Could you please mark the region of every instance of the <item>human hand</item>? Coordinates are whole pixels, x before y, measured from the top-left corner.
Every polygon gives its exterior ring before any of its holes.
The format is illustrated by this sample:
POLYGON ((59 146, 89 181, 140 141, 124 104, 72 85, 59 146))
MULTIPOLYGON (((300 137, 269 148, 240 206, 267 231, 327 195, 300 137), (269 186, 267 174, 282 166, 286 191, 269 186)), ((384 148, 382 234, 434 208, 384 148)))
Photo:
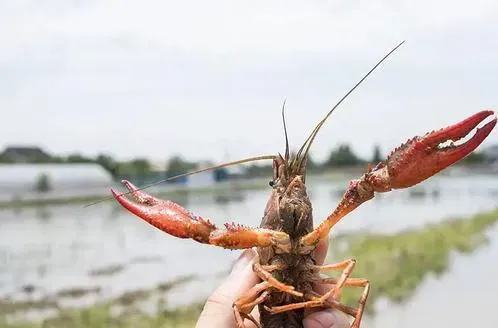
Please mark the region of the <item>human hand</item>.
MULTIPOLYGON (((252 270, 252 264, 256 254, 255 250, 249 249, 244 251, 234 265, 229 276, 213 293, 208 299, 200 316, 197 323, 196 328, 220 327, 221 328, 235 328, 236 324, 232 307, 233 303, 261 280, 252 270)), ((348 328, 350 325, 350 319, 346 314, 334 309, 321 309, 317 311, 309 311, 306 316, 303 322, 305 328, 348 328)), ((328 238, 318 244, 314 254, 315 259, 318 265, 323 264, 328 250, 328 238)), ((332 288, 332 285, 318 284, 315 287, 315 291, 323 295, 332 288)), ((259 320, 259 313, 257 305, 251 313, 258 322, 259 320)), ((247 328, 252 328, 256 326, 250 321, 245 319, 244 323, 247 328)))

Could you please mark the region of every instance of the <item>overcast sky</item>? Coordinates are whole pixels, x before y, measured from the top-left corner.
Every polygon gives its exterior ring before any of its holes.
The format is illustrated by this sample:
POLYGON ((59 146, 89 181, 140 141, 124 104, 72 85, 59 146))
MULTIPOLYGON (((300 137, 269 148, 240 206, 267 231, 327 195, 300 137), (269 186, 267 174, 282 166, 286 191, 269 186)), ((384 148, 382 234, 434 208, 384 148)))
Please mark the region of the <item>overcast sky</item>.
MULTIPOLYGON (((373 143, 379 143, 384 153, 408 138, 458 121, 479 110, 498 107, 498 4, 496 0, 453 1, 403 0, 364 1, 224 0, 171 1, 157 0, 136 1, 126 0, 0 0, 0 147, 11 145, 38 145, 53 153, 61 154, 78 151, 90 156, 102 152, 124 159, 141 156, 160 161, 178 152, 191 159, 231 160, 247 156, 282 152, 284 144, 280 115, 281 102, 287 97, 287 117, 291 145, 298 148, 318 120, 372 65, 401 40, 408 41, 334 113, 319 135, 311 151, 317 159, 324 159, 330 149, 342 142, 349 142, 360 155, 371 156, 373 143)), ((498 142, 498 129, 489 138, 486 145, 498 142)))

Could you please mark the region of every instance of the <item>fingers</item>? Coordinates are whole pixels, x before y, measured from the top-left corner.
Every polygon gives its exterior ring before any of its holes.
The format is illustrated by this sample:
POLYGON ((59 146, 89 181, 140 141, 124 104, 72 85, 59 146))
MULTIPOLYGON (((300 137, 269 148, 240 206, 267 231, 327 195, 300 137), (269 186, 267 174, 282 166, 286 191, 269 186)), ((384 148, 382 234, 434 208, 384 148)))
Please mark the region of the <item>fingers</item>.
MULTIPOLYGON (((256 255, 255 251, 251 249, 247 249, 241 255, 235 263, 229 276, 213 293, 208 299, 201 314, 197 323, 196 328, 218 327, 235 327, 235 321, 232 307, 235 300, 246 292, 252 287, 259 282, 259 277, 252 271, 252 262, 256 255)), ((249 321, 245 324, 249 327, 249 321)))
POLYGON ((304 328, 349 328, 351 324, 347 315, 340 311, 335 309, 325 309, 327 310, 318 311, 313 313, 309 315, 303 320, 304 328))
MULTIPOLYGON (((197 323, 196 328, 219 327, 235 327, 235 321, 232 306, 234 301, 259 282, 259 278, 252 269, 252 263, 257 253, 251 249, 247 249, 241 255, 234 265, 229 276, 213 293, 208 299, 197 323)), ((338 311, 330 310, 316 312, 308 315, 304 321, 305 328, 337 328, 348 327, 349 322, 347 316, 341 317, 342 313, 338 311)), ((314 257, 316 261, 317 265, 322 265, 327 255, 329 243, 327 237, 319 242, 314 252, 314 257)), ((321 285, 317 287, 316 291, 323 294, 331 288, 330 286, 321 285)), ((251 314, 259 321, 259 312, 256 307, 251 314)), ((252 323, 245 321, 246 327, 253 327, 252 323)))
MULTIPOLYGON (((304 328, 349 328, 351 324, 351 318, 346 314, 336 309, 329 308, 327 309, 311 312, 306 317, 303 321, 304 328)), ((334 285, 318 284, 314 287, 316 292, 322 295, 329 291, 334 285)))
POLYGON ((324 262, 328 252, 329 242, 329 238, 325 238, 320 240, 316 247, 314 251, 314 256, 317 265, 322 265, 324 262))

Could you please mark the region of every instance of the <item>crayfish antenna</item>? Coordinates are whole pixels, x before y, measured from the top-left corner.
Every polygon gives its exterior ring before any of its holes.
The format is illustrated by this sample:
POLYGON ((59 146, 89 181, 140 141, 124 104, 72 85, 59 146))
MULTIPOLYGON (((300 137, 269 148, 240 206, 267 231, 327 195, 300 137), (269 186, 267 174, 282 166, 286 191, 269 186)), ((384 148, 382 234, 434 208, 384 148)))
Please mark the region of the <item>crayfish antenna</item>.
POLYGON ((402 41, 373 66, 344 96, 340 99, 324 117, 315 127, 309 136, 305 141, 299 150, 296 157, 293 163, 296 167, 292 170, 299 170, 303 163, 303 159, 307 157, 311 146, 318 132, 322 126, 329 117, 340 104, 361 84, 372 72, 376 70, 379 65, 383 62, 403 44, 406 42, 402 41))
MULTIPOLYGON (((262 160, 274 160, 276 156, 272 155, 264 155, 262 156, 258 156, 246 158, 239 160, 228 162, 205 168, 185 173, 157 181, 148 185, 135 189, 134 192, 143 190, 160 184, 169 181, 174 180, 179 178, 217 169, 231 166, 250 162, 262 160)), ((84 207, 89 207, 101 203, 105 201, 114 199, 117 196, 121 196, 126 195, 132 193, 131 191, 121 194, 109 197, 102 198, 101 200, 85 205, 84 207)))
POLYGON ((285 139, 285 157, 286 163, 289 159, 290 153, 289 146, 288 135, 286 125, 285 114, 285 110, 286 100, 285 98, 282 107, 282 112, 281 112, 283 124, 285 139))

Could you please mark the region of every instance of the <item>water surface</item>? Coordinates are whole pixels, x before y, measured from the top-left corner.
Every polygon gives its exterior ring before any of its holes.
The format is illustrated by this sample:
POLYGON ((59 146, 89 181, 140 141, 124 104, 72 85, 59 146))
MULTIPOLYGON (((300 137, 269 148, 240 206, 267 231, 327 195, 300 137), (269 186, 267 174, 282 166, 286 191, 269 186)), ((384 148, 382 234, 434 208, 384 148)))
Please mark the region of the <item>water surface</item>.
MULTIPOLYGON (((101 287, 100 293, 85 299, 89 303, 97 299, 118 295, 126 291, 152 287, 162 282, 194 273, 201 276, 202 280, 173 291, 172 305, 188 304, 209 294, 240 253, 171 237, 136 218, 111 201, 87 208, 77 205, 0 211, 0 297, 26 298, 26 286, 35 286, 35 294, 54 294, 61 290, 74 287, 101 287)), ((454 216, 463 216, 498 207, 498 176, 477 176, 443 176, 435 177, 415 188, 382 194, 361 206, 337 225, 331 234, 362 230, 393 233, 411 227, 418 227, 454 216)), ((438 318, 434 320, 443 326, 468 327, 466 320, 438 321, 441 314, 461 313, 467 305, 476 313, 490 307, 498 290, 494 277, 498 276, 493 259, 498 258, 498 236, 495 229, 491 234, 491 244, 472 255, 457 256, 449 271, 439 280, 428 280, 422 285, 414 298, 400 305, 389 305, 389 310, 381 310, 371 324, 375 327, 413 327, 424 320, 424 311, 438 318)), ((197 194, 178 196, 173 200, 220 225, 228 220, 251 226, 259 225, 270 190, 268 186, 268 190, 234 191, 229 195, 197 194)), ((311 178, 308 182, 310 195, 314 208, 315 225, 327 216, 338 202, 348 181, 324 182, 317 178, 311 178)), ((480 318, 489 325, 492 321, 480 318)))

